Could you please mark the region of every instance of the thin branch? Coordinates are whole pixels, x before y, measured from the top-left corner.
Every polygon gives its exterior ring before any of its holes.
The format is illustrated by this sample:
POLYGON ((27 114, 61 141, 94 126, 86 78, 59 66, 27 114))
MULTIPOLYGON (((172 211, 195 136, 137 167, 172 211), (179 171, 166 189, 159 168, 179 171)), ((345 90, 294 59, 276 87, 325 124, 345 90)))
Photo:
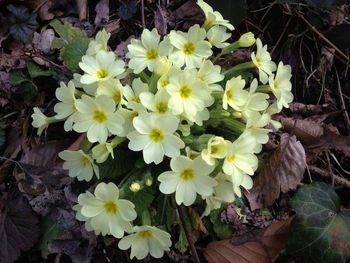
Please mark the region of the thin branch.
POLYGON ((334 181, 338 184, 343 186, 347 188, 350 188, 350 181, 349 181, 346 179, 336 175, 332 174, 328 171, 317 167, 312 165, 309 166, 310 171, 315 173, 321 176, 322 177, 332 179, 332 177, 334 177, 334 181))
POLYGON ((190 245, 191 250, 192 252, 192 256, 193 256, 196 263, 200 263, 200 261, 197 252, 193 243, 190 237, 190 236, 185 220, 183 212, 181 206, 177 206, 177 208, 181 222, 185 232, 186 236, 187 239, 190 245))

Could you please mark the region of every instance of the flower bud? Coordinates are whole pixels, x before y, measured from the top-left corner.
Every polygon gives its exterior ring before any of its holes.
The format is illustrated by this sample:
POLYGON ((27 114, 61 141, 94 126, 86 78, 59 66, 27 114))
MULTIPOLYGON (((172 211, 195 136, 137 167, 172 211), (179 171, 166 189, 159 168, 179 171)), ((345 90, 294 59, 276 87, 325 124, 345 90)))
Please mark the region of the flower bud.
POLYGON ((136 193, 137 192, 141 189, 141 185, 137 182, 133 182, 130 186, 129 188, 131 191, 136 193))
POLYGON ((152 178, 148 177, 147 177, 145 182, 146 186, 150 186, 154 183, 153 182, 152 178))
POLYGON ((239 46, 242 47, 248 47, 252 46, 255 42, 255 38, 253 33, 252 32, 248 32, 244 34, 243 34, 238 41, 239 46))
POLYGON ((155 61, 154 69, 154 73, 159 76, 163 76, 164 75, 168 72, 172 65, 172 62, 164 56, 160 57, 155 61))

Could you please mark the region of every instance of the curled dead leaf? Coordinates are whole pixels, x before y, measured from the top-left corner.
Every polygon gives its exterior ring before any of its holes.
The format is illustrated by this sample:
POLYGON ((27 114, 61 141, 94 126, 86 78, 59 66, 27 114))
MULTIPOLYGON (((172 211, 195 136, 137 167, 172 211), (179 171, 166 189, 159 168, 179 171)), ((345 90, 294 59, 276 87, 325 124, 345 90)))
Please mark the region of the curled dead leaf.
POLYGON ((247 234, 238 238, 241 240, 239 242, 236 238, 233 245, 232 240, 228 240, 216 241, 209 243, 207 247, 204 251, 204 255, 209 263, 267 263, 274 262, 278 257, 281 250, 285 248, 287 240, 290 224, 294 216, 284 221, 277 222, 272 224, 267 228, 252 235, 247 234))
POLYGON ((260 173, 255 179, 253 188, 246 195, 249 201, 252 210, 264 208, 273 204, 273 203, 279 196, 281 191, 285 193, 291 189, 295 189, 302 179, 306 165, 306 158, 305 151, 301 143, 295 137, 285 133, 281 135, 281 140, 280 144, 269 159, 262 171, 260 173))

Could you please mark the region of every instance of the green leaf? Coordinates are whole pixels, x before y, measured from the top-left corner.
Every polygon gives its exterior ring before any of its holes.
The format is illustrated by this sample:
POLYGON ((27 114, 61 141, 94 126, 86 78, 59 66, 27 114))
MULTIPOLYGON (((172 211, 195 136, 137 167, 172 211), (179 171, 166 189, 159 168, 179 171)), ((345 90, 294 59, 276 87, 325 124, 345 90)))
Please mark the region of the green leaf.
POLYGON ((213 7, 214 11, 218 11, 219 12, 223 15, 224 19, 229 19, 233 26, 238 26, 243 18, 246 16, 247 9, 247 5, 245 0, 228 0, 230 1, 224 0, 208 0, 207 3, 213 7))
POLYGON ((134 181, 130 180, 130 182, 126 184, 123 188, 123 193, 121 194, 121 198, 126 199, 130 201, 135 205, 135 209, 138 215, 141 216, 142 212, 147 208, 149 207, 153 200, 155 196, 155 190, 151 187, 144 186, 140 191, 136 192, 132 192, 129 188, 131 184, 134 181))
POLYGON ((331 262, 347 262, 350 258, 350 211, 340 211, 340 199, 331 187, 324 183, 317 182, 310 185, 303 186, 294 196, 289 204, 296 210, 297 216, 292 222, 286 249, 288 254, 302 258, 304 262, 330 263, 331 262))
POLYGON ((85 55, 87 49, 90 41, 88 38, 78 38, 64 48, 64 52, 61 52, 61 57, 66 67, 72 71, 70 72, 77 73, 80 71, 79 62, 80 62, 83 55, 85 55))
POLYGON ((52 74, 52 72, 51 71, 42 69, 39 65, 35 64, 36 63, 29 62, 27 65, 27 67, 29 74, 31 78, 32 79, 43 76, 51 76, 52 74))
POLYGON ((31 80, 25 75, 21 69, 16 69, 11 71, 9 79, 12 86, 16 86, 22 83, 31 80))
POLYGON ((107 160, 103 163, 102 164, 98 164, 100 176, 101 179, 105 178, 109 178, 109 179, 118 177, 124 174, 129 171, 134 167, 134 163, 131 160, 135 159, 135 152, 132 152, 127 150, 123 150, 115 149, 114 152, 114 159, 112 159, 110 155, 107 160))
POLYGON ((25 102, 27 102, 31 101, 33 97, 37 95, 37 89, 33 82, 29 81, 22 83, 19 87, 17 92, 21 95, 25 102))
POLYGON ((221 214, 223 210, 221 207, 220 209, 216 209, 211 211, 210 216, 210 220, 213 224, 213 229, 215 233, 220 239, 225 240, 223 239, 228 239, 232 237, 232 228, 227 224, 221 221, 221 214))
POLYGON ((46 259, 49 254, 50 254, 48 248, 48 243, 59 237, 64 234, 64 231, 59 228, 50 218, 50 216, 46 216, 41 218, 40 223, 40 235, 41 233, 40 240, 38 246, 41 251, 41 253, 42 257, 46 259))
POLYGON ((52 48, 56 48, 60 49, 70 44, 75 40, 78 38, 87 38, 87 37, 86 33, 78 28, 73 27, 71 24, 65 21, 61 22, 61 20, 56 19, 52 21, 51 20, 50 24, 58 34, 60 38, 55 37, 52 44, 52 48))
POLYGON ((10 16, 10 22, 12 25, 10 28, 10 32, 13 37, 14 38, 21 41, 25 43, 31 40, 34 32, 38 27, 39 26, 36 20, 37 15, 35 14, 30 14, 28 13, 28 9, 22 6, 15 6, 11 4, 7 6, 7 8, 12 14, 12 16, 10 16))

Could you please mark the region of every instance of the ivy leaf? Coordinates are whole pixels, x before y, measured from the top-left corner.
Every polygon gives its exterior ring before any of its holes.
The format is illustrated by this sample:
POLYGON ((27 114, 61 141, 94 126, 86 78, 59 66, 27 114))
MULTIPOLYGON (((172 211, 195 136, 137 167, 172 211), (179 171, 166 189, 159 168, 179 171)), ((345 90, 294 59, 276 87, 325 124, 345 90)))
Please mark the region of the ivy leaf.
POLYGON ((28 13, 28 9, 22 6, 17 6, 17 7, 11 4, 7 6, 7 8, 12 14, 10 18, 10 23, 11 21, 12 25, 10 28, 10 32, 13 37, 14 38, 21 41, 25 43, 31 40, 34 32, 38 27, 39 26, 36 20, 37 15, 35 14, 30 14, 28 13))
POLYGON ((39 244, 38 246, 41 251, 41 253, 42 257, 46 259, 47 257, 50 253, 48 249, 48 243, 59 237, 64 234, 64 231, 59 228, 56 223, 51 220, 50 216, 45 216, 41 218, 40 223, 40 232, 41 234, 39 244))
POLYGON ((25 251, 31 248, 36 242, 39 236, 38 220, 37 215, 33 212, 26 199, 22 196, 20 196, 13 198, 6 193, 0 200, 0 258, 2 263, 13 262, 20 256, 20 250, 25 251))
POLYGON ((52 74, 52 72, 51 71, 42 69, 39 65, 35 64, 36 63, 29 62, 27 65, 28 72, 31 78, 32 79, 36 79, 34 78, 45 76, 51 76, 52 74))
POLYGON ((60 37, 60 38, 55 37, 52 42, 51 48, 55 48, 60 49, 60 57, 65 65, 74 73, 81 71, 77 63, 81 60, 81 57, 85 54, 89 44, 89 40, 85 32, 79 29, 74 27, 66 21, 62 22, 56 18, 55 20, 51 21, 49 25, 53 27, 60 37))
POLYGON ((303 186, 294 196, 290 201, 290 205, 296 210, 297 216, 292 222, 286 249, 288 254, 302 258, 304 262, 330 263, 331 262, 348 262, 350 258, 350 211, 340 211, 340 199, 331 187, 325 183, 317 182, 312 184, 303 186))

